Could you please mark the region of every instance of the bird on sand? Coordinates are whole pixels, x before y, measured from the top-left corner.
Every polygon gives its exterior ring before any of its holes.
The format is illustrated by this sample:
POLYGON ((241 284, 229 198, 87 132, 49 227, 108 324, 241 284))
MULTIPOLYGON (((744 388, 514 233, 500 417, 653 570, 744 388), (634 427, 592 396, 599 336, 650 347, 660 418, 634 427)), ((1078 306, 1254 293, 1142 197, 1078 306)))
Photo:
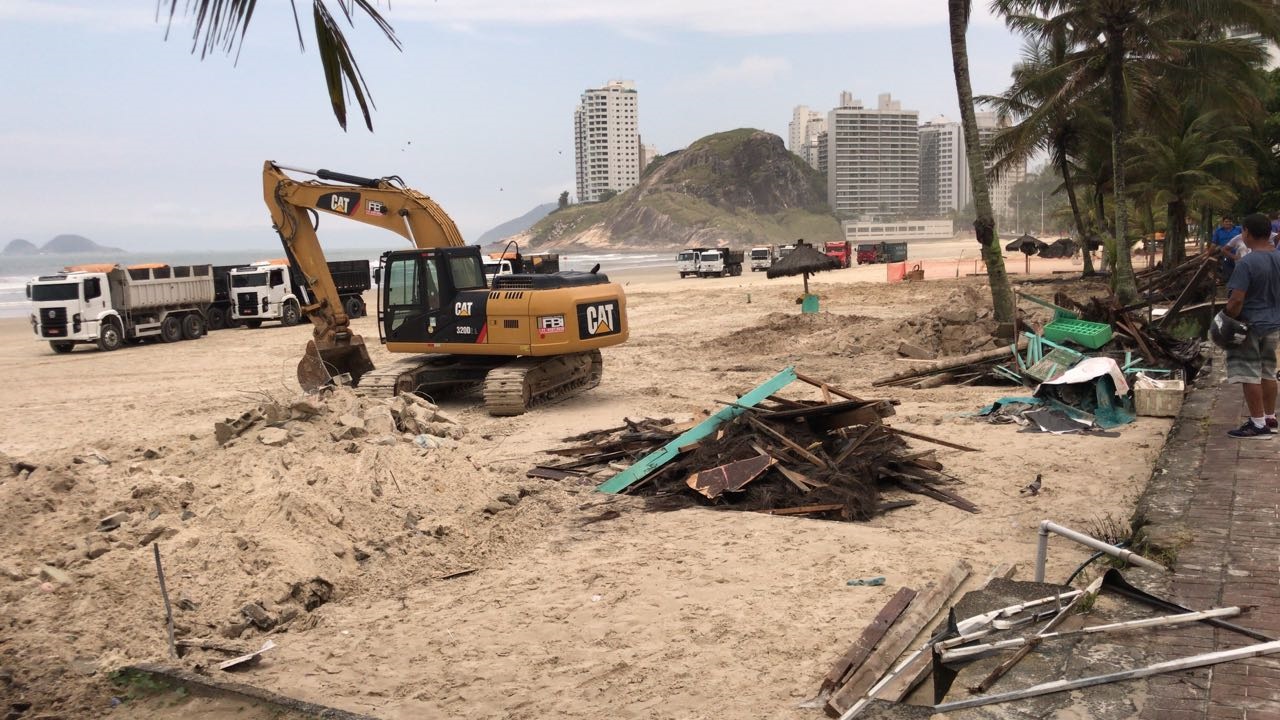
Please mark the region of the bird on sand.
POLYGON ((1038 495, 1042 485, 1042 478, 1041 474, 1037 474, 1035 480, 1020 490, 1020 494, 1028 494, 1032 496, 1038 495))

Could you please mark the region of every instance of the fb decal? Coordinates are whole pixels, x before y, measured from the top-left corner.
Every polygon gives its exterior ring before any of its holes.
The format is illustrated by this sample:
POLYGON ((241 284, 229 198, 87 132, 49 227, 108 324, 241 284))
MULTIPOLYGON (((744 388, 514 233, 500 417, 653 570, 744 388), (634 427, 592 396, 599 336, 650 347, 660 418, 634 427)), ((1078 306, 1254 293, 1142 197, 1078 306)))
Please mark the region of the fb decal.
POLYGON ((323 194, 317 199, 316 208, 348 216, 354 213, 360 201, 360 194, 353 192, 336 192, 323 194))
POLYGON ((581 339, 605 336, 621 332, 621 320, 617 301, 598 302, 578 306, 579 335, 581 339))
POLYGON ((546 334, 563 333, 565 330, 565 320, 564 315, 556 315, 552 316, 538 316, 538 329, 540 334, 546 334))
POLYGON ((469 301, 465 302, 459 302, 455 303, 455 316, 460 317, 472 317, 473 302, 469 301))
POLYGON ((380 217, 386 215, 386 207, 382 202, 371 200, 366 202, 365 214, 371 216, 380 217))

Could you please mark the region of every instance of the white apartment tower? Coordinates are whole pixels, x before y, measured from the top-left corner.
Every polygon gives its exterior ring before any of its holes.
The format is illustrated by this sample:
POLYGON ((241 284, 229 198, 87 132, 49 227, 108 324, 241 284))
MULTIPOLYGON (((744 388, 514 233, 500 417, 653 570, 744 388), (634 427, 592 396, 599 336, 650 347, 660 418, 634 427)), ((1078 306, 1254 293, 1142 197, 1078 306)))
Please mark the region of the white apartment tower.
POLYGON ((827 120, 827 169, 828 201, 835 214, 843 219, 884 219, 911 216, 917 212, 920 192, 920 161, 918 111, 905 109, 888 94, 880 94, 876 108, 866 108, 847 91, 841 94, 841 106, 830 111, 827 120))
POLYGON ((794 153, 803 156, 803 149, 804 145, 825 129, 825 119, 819 112, 810 110, 808 106, 801 105, 793 107, 793 117, 788 127, 789 135, 787 149, 794 153))
POLYGON ((596 202, 604 191, 611 190, 620 193, 636 185, 640 177, 642 152, 637 122, 637 92, 633 81, 611 80, 604 87, 589 89, 584 92, 574 114, 577 194, 579 202, 596 202))
MULTIPOLYGON (((920 215, 927 217, 944 215, 949 212, 963 210, 973 201, 969 166, 962 125, 942 115, 920 126, 920 215)), ((1013 221, 1014 209, 1011 203, 1014 187, 1027 178, 1025 161, 1006 170, 997 180, 988 172, 992 204, 998 224, 1003 230, 1013 230, 1008 224, 1013 221)), ((978 112, 979 142, 985 147, 989 145, 990 139, 1001 127, 995 114, 990 112, 978 112)))
MULTIPOLYGON (((1025 159, 1002 172, 999 178, 994 177, 990 171, 991 162, 989 157, 986 161, 992 206, 998 229, 1003 228, 1007 231, 1021 231, 1026 228, 1017 228, 1016 210, 1013 202, 1015 186, 1025 181, 1027 173, 1025 159)), ((995 112, 977 112, 976 117, 979 132, 979 141, 984 149, 989 146, 990 140, 996 133, 1008 125, 999 123, 995 112)))

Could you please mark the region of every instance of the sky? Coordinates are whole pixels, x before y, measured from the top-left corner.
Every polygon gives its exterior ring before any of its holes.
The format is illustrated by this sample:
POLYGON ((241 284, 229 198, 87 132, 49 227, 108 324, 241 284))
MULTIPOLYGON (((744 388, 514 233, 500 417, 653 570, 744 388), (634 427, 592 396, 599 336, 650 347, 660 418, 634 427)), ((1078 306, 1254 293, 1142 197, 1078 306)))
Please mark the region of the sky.
MULTIPOLYGON (((643 141, 669 153, 707 134, 742 127, 759 128, 785 137, 794 105, 830 110, 844 89, 871 105, 887 91, 926 121, 939 114, 959 117, 950 60, 946 4, 943 0, 400 0, 380 4, 404 48, 399 52, 362 16, 346 33, 376 103, 371 134, 354 111, 344 133, 330 111, 309 25, 310 2, 299 0, 306 51, 300 51, 288 3, 261 2, 237 56, 192 54, 191 25, 180 18, 168 34, 152 0, 0 0, 0 198, 0 245, 18 237, 40 244, 59 233, 73 233, 131 251, 264 248, 277 243, 261 193, 262 161, 369 176, 397 175, 442 205, 468 240, 573 188, 573 111, 583 90, 616 78, 635 81, 639 94, 639 125, 643 141)), ((996 93, 1005 88, 1021 42, 977 4, 968 40, 975 93, 996 93)), ((398 247, 399 240, 328 216, 320 234, 330 247, 398 247)))

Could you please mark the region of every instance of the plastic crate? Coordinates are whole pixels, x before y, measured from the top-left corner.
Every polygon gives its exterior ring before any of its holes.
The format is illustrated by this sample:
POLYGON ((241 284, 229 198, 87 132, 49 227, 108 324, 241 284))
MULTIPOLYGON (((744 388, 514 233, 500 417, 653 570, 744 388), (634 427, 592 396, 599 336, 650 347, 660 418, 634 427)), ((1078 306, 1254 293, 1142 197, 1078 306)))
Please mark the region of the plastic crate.
POLYGON ((1135 413, 1140 416, 1157 417, 1176 417, 1179 413, 1184 398, 1185 384, 1182 379, 1161 380, 1145 379, 1140 383, 1135 383, 1134 392, 1135 413))
POLYGON ((1042 334, 1048 340, 1059 343, 1069 340, 1089 349, 1097 349, 1112 339, 1112 328, 1106 324, 1067 318, 1057 318, 1043 328, 1042 334))

